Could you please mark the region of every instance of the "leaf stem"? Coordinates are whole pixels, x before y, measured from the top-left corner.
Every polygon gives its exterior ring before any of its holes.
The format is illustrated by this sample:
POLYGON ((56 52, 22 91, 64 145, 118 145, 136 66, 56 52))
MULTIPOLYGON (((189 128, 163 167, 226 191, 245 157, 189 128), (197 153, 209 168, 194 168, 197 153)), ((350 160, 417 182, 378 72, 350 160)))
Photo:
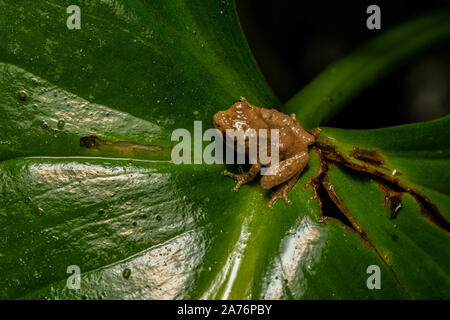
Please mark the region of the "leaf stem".
POLYGON ((402 24, 372 39, 353 52, 329 66, 283 106, 282 111, 288 113, 294 113, 305 128, 312 128, 325 124, 361 92, 403 64, 409 59, 430 48, 439 44, 450 43, 450 9, 425 15, 402 24))

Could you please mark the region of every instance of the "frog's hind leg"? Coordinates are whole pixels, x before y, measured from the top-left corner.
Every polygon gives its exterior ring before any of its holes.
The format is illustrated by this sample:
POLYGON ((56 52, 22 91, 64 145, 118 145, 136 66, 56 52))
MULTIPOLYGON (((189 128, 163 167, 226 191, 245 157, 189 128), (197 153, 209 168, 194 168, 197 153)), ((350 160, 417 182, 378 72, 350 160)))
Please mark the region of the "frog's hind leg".
POLYGON ((233 190, 233 191, 237 192, 242 185, 251 182, 257 175, 260 171, 262 166, 258 163, 252 165, 248 172, 239 174, 235 174, 228 171, 229 170, 224 170, 224 175, 226 175, 236 180, 237 182, 233 190))
POLYGON ((282 161, 276 166, 274 166, 272 171, 261 178, 261 186, 266 189, 269 189, 278 185, 279 185, 278 189, 276 190, 268 204, 268 207, 272 207, 276 200, 283 198, 288 205, 290 201, 287 195, 290 190, 294 187, 301 173, 307 164, 309 157, 308 153, 305 151, 299 153, 292 157, 282 161))
POLYGON ((283 198, 286 203, 290 205, 291 202, 288 197, 288 194, 290 190, 294 187, 298 180, 301 173, 301 171, 296 174, 290 179, 280 186, 272 195, 271 199, 267 205, 270 208, 272 208, 273 204, 279 199, 283 198))
POLYGON ((278 164, 270 166, 266 172, 261 179, 261 186, 265 189, 270 189, 276 186, 283 184, 288 181, 298 173, 303 171, 308 162, 309 157, 308 152, 304 151, 298 153, 293 156, 282 161, 278 164))

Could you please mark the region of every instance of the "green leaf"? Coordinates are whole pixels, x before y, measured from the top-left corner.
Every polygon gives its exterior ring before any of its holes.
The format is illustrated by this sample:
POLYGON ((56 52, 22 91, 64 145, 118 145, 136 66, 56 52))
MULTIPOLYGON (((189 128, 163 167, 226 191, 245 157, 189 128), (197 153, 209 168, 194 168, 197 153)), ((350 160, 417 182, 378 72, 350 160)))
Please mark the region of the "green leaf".
POLYGON ((413 57, 427 49, 442 43, 449 43, 450 37, 450 10, 426 15, 407 22, 379 35, 343 58, 332 64, 285 104, 281 110, 289 114, 294 113, 305 128, 312 128, 325 124, 361 92, 375 83, 383 79, 387 74, 400 66, 413 57))
MULTIPOLYGON (((113 2, 87 1, 81 5, 82 24, 80 30, 68 30, 66 25, 68 1, 41 1, 33 3, 24 0, 11 3, 0 3, 2 14, 0 18, 0 67, 2 86, 2 111, 8 124, 1 126, 0 160, 19 156, 50 155, 74 155, 87 154, 79 146, 79 138, 94 133, 103 139, 131 141, 142 144, 154 144, 166 147, 175 144, 169 140, 175 128, 193 128, 193 120, 201 120, 212 127, 212 115, 218 110, 230 105, 242 96, 261 106, 274 106, 278 102, 260 73, 246 43, 236 15, 234 3, 227 1, 210 1, 206 4, 200 1, 119 1, 113 2), (57 142, 49 143, 54 134, 41 129, 41 122, 45 120, 50 128, 54 129, 59 118, 66 121, 64 132, 56 137, 57 142), (27 101, 19 101, 18 96, 21 90, 27 90, 27 101), (39 84, 34 84, 33 77, 39 84)), ((147 155, 152 159, 162 157, 157 155, 147 155)))
POLYGON ((450 219, 450 191, 448 184, 450 177, 450 143, 447 137, 450 135, 450 115, 441 119, 428 122, 412 124, 381 129, 363 130, 351 130, 332 128, 322 128, 318 144, 323 149, 335 160, 348 164, 355 169, 375 174, 398 185, 423 198, 436 210, 448 220, 450 219), (373 162, 374 158, 382 163, 373 162))
MULTIPOLYGON (((394 220, 389 218, 389 208, 384 208, 385 195, 377 184, 370 177, 356 175, 348 170, 333 165, 328 172, 329 179, 327 186, 338 194, 346 212, 357 221, 365 236, 380 255, 411 298, 422 299, 448 299, 449 295, 450 277, 448 266, 450 259, 448 248, 450 237, 449 233, 438 228, 428 220, 419 204, 411 194, 403 193, 401 197, 401 208, 394 220)), ((384 286, 382 279, 381 288, 384 286)))
POLYGON ((8 277, 2 280, 2 297, 35 299, 48 298, 55 299, 178 298, 399 298, 406 297, 374 250, 338 221, 320 222, 317 200, 307 200, 313 196, 311 189, 302 190, 302 186, 319 171, 319 159, 312 153, 312 159, 301 179, 289 196, 297 200, 291 207, 279 202, 271 209, 265 207, 270 195, 257 185, 245 186, 236 194, 231 191, 234 182, 220 175, 220 167, 207 165, 188 166, 159 162, 92 159, 29 158, 22 160, 6 161, 2 163, 2 189, 9 197, 2 197, 2 268, 8 271, 8 277), (382 292, 368 290, 366 286, 366 267, 378 263, 386 275, 382 277, 387 289, 382 292), (82 272, 81 291, 66 288, 67 275, 66 270, 69 265, 79 265, 82 272), (123 273, 128 268, 131 272, 129 278, 124 278, 123 273), (39 206, 43 211, 40 216, 36 210, 39 206), (32 200, 28 203, 23 202, 27 196, 32 200))
POLYGON ((428 298, 440 299, 448 297, 448 290, 450 283, 450 275, 448 267, 450 259, 447 248, 450 242, 450 225, 448 221, 450 209, 450 190, 448 186, 450 167, 450 144, 448 140, 450 116, 438 120, 382 129, 366 130, 350 130, 331 128, 322 128, 317 144, 325 158, 340 165, 333 164, 329 167, 324 184, 325 188, 355 229, 359 231, 372 245, 411 298, 428 298), (365 174, 355 174, 355 169, 365 174), (395 186, 401 190, 392 190, 395 186))

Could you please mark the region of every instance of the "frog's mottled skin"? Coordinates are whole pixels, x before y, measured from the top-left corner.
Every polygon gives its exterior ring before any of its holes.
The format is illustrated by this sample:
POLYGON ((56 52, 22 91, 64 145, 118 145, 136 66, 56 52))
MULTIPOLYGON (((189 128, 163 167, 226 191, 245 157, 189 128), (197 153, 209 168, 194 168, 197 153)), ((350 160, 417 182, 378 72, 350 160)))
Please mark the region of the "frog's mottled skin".
MULTIPOLYGON (((288 192, 294 187, 301 173, 309 161, 308 146, 315 142, 315 136, 304 130, 296 120, 294 115, 289 116, 274 109, 267 109, 254 106, 244 99, 235 103, 227 110, 216 113, 213 118, 214 126, 225 135, 227 129, 237 130, 245 132, 249 128, 253 129, 258 133, 260 129, 279 129, 279 162, 278 166, 269 166, 269 170, 272 174, 267 174, 262 176, 260 183, 263 188, 268 189, 279 185, 278 189, 274 194, 268 205, 270 208, 277 199, 282 198, 288 203, 290 202, 287 196, 288 192)), ((240 174, 234 174, 226 170, 225 174, 237 180, 234 191, 238 191, 240 186, 253 180, 260 171, 261 167, 260 161, 255 161, 248 172, 240 174)), ((248 139, 245 148, 248 155, 248 139)), ((267 136, 270 137, 270 131, 267 136)))

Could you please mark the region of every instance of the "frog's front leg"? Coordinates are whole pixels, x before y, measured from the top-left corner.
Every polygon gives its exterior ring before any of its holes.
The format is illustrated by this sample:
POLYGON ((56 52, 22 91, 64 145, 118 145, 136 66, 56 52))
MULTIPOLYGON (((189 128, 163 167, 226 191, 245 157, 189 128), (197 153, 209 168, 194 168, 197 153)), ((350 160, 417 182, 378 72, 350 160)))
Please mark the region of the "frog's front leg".
POLYGON ((248 172, 239 174, 235 174, 230 172, 227 170, 224 171, 224 174, 236 180, 237 182, 233 190, 237 192, 242 185, 251 182, 257 175, 260 171, 262 166, 258 163, 252 165, 248 172))

